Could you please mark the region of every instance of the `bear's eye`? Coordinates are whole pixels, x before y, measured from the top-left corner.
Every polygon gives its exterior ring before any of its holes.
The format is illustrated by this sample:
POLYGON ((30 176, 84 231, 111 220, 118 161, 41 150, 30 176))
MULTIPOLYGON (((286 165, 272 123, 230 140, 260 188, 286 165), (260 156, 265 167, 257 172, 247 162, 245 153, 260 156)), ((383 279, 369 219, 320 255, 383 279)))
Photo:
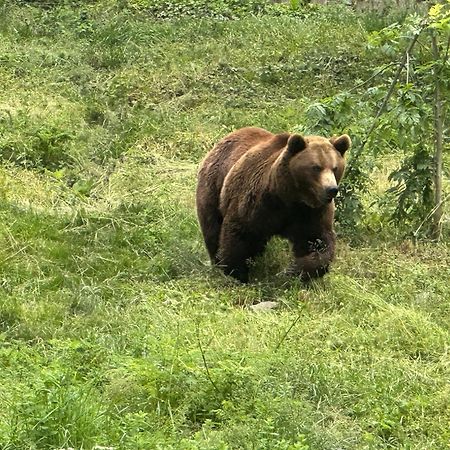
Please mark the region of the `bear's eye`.
POLYGON ((333 172, 336 173, 338 169, 337 165, 336 167, 333 168, 333 172))
POLYGON ((312 168, 313 171, 317 173, 320 173, 322 171, 322 167, 318 165, 313 165, 312 168))

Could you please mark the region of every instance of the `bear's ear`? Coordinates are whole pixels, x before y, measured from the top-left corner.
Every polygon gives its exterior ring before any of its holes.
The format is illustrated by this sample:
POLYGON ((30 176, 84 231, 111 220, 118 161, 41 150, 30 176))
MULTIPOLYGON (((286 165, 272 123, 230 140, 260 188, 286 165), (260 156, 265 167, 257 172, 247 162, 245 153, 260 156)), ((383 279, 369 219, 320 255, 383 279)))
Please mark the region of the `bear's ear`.
POLYGON ((302 136, 297 134, 294 134, 289 137, 287 144, 287 152, 292 156, 304 150, 307 146, 306 142, 302 136))
POLYGON ((333 137, 329 140, 339 153, 343 156, 347 150, 351 147, 351 141, 350 137, 346 134, 345 134, 338 137, 333 137))

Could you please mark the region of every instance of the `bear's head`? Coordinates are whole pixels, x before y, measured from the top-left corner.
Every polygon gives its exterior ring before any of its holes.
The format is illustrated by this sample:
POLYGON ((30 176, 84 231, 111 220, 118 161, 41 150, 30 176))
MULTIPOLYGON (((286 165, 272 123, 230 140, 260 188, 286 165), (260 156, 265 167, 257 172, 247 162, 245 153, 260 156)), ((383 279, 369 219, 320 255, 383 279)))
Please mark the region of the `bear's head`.
POLYGON ((338 192, 338 186, 344 172, 345 166, 344 154, 351 147, 351 141, 349 136, 345 134, 341 136, 328 139, 320 136, 303 136, 294 134, 290 136, 286 145, 276 162, 276 189, 287 201, 301 202, 312 208, 319 208, 333 201, 338 192))

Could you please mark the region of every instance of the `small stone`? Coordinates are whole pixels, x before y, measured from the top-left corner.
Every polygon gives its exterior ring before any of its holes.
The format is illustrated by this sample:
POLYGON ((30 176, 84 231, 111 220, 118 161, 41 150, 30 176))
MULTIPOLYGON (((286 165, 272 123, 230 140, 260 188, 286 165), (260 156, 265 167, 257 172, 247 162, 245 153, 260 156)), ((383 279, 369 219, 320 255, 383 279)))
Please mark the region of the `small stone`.
POLYGON ((268 301, 264 301, 257 304, 249 306, 254 311, 266 311, 278 308, 279 304, 278 302, 268 301))
POLYGON ((179 303, 176 300, 172 299, 167 299, 161 303, 165 306, 175 306, 179 303))

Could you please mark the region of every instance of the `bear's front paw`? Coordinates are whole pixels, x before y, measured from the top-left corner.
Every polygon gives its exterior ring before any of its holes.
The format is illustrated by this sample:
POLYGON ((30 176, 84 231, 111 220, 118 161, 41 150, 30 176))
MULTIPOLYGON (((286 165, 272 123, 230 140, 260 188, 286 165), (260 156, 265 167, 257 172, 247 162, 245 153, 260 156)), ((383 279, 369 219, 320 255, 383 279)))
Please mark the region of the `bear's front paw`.
MULTIPOLYGON (((321 277, 327 273, 329 268, 330 258, 327 252, 314 251, 300 257, 296 257, 295 264, 296 272, 299 274, 301 279, 305 281, 315 278, 321 277)), ((318 245, 320 244, 316 243, 318 245)))

